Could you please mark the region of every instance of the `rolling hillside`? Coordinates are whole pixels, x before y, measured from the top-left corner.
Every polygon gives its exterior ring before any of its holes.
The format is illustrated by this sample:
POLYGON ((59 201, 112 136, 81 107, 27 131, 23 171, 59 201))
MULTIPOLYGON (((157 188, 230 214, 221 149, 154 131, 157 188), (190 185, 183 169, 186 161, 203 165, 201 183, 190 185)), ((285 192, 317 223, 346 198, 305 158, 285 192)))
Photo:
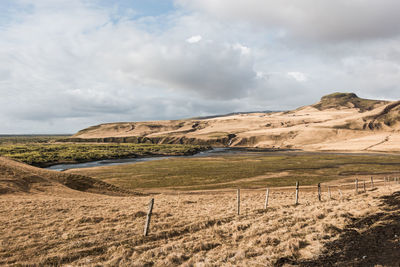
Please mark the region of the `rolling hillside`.
POLYGON ((94 126, 81 130, 72 137, 72 141, 152 143, 169 143, 202 144, 217 146, 222 146, 300 149, 314 151, 338 150, 343 151, 400 151, 400 101, 395 102, 363 99, 352 93, 335 93, 321 98, 321 101, 313 105, 302 107, 292 111, 267 113, 260 113, 238 114, 201 119, 193 119, 165 121, 108 123, 94 126))

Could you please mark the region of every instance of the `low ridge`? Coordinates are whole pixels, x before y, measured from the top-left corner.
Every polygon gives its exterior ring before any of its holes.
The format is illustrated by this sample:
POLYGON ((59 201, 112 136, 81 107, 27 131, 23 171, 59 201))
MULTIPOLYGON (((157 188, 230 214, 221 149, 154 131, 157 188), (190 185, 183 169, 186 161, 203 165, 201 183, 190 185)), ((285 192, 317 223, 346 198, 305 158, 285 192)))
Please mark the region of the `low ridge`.
POLYGON ((0 157, 0 194, 23 192, 25 193, 46 192, 61 192, 68 193, 70 189, 79 191, 111 195, 122 195, 133 194, 133 193, 119 188, 115 186, 90 177, 54 171, 42 169, 9 159, 4 157, 0 157))

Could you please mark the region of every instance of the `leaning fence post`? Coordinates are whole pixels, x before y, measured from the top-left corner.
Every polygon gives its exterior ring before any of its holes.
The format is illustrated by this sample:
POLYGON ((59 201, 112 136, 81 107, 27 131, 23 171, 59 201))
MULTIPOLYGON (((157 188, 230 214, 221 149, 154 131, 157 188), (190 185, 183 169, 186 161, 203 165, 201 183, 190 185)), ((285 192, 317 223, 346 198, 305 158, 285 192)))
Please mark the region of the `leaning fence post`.
POLYGON ((330 186, 328 186, 328 192, 329 200, 331 200, 331 193, 330 186))
POLYGON ((375 188, 374 187, 373 177, 371 175, 371 189, 375 188))
POLYGON ((154 203, 154 198, 152 198, 149 203, 149 209, 147 215, 144 231, 144 236, 147 236, 149 230, 151 217, 154 203))
POLYGON ((237 189, 237 214, 240 215, 240 189, 237 189))
POLYGON ((356 179, 355 182, 355 193, 358 194, 358 179, 356 179))
POLYGON ((322 184, 318 183, 318 200, 321 201, 321 185, 322 184))
POLYGON ((299 189, 299 183, 297 180, 296 185, 296 190, 295 201, 295 205, 298 205, 298 201, 299 189))
POLYGON ((366 191, 366 184, 364 179, 363 184, 363 190, 365 194, 366 191))
POLYGON ((269 196, 269 188, 267 188, 266 191, 266 195, 264 209, 267 209, 269 196))

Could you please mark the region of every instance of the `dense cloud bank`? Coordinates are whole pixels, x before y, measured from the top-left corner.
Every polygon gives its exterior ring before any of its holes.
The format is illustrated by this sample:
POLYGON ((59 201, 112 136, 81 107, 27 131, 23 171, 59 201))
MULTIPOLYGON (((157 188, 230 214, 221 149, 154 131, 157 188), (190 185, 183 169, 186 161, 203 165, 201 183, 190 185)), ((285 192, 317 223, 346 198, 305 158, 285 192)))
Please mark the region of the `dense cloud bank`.
POLYGON ((0 133, 71 132, 100 122, 172 119, 236 111, 288 109, 315 102, 322 95, 335 91, 352 91, 363 97, 391 99, 400 99, 400 31, 398 26, 400 19, 396 12, 400 7, 398 1, 365 1, 351 0, 329 1, 251 0, 247 1, 179 0, 170 3, 170 7, 145 14, 138 12, 135 2, 120 1, 113 5, 105 5, 103 1, 65 0, 58 1, 42 0, 5 1, 1 5, 0 38, 0 133))

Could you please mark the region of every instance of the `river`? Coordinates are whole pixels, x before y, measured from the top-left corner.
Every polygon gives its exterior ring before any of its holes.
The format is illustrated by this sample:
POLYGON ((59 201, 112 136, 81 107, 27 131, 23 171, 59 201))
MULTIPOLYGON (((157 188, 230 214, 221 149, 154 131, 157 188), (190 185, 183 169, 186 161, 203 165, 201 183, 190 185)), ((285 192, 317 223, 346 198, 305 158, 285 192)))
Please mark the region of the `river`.
MULTIPOLYGON (((57 164, 45 168, 47 169, 59 171, 64 171, 69 169, 84 168, 97 167, 119 165, 128 164, 173 158, 183 158, 206 157, 229 155, 241 154, 242 155, 251 153, 266 156, 273 156, 281 154, 311 154, 323 154, 348 155, 349 153, 337 152, 309 152, 298 150, 283 149, 281 150, 261 149, 241 148, 230 148, 226 147, 224 148, 215 148, 205 151, 200 152, 193 155, 185 156, 161 156, 139 157, 134 158, 112 159, 100 160, 88 162, 80 163, 57 164)), ((391 155, 388 153, 350 153, 351 155, 391 155)))
MULTIPOLYGON (((69 169, 82 168, 96 167, 107 166, 120 165, 134 163, 150 161, 159 160, 170 158, 177 158, 177 157, 181 158, 202 157, 206 157, 214 155, 219 155, 239 153, 240 149, 220 148, 215 148, 210 150, 200 152, 193 155, 185 156, 163 156, 141 157, 130 158, 116 159, 111 159, 92 161, 91 162, 77 163, 57 164, 45 168, 51 170, 64 171, 69 169)), ((243 150, 240 152, 242 153, 245 151, 243 150)))

